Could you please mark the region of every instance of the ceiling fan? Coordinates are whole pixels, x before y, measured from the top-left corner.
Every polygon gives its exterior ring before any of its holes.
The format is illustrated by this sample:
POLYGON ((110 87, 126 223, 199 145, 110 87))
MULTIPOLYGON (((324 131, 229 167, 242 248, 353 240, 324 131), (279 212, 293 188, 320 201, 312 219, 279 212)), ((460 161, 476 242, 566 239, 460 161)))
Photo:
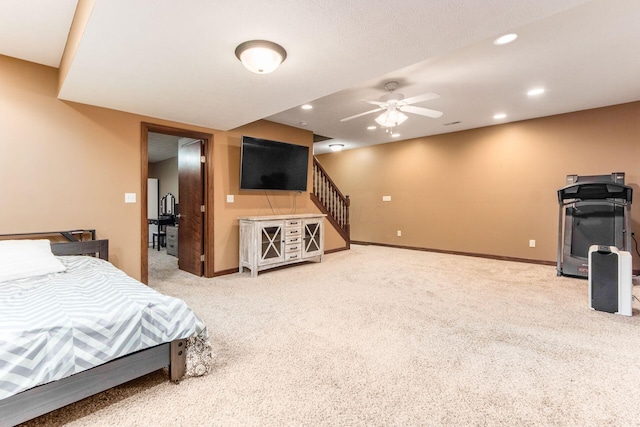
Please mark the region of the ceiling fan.
POLYGON ((388 131, 404 122, 408 117, 403 112, 420 115, 433 118, 439 118, 444 114, 440 111, 410 105, 429 100, 439 98, 439 95, 435 93, 427 93, 404 99, 404 95, 400 93, 393 93, 399 84, 396 80, 385 83, 384 87, 389 93, 381 97, 379 101, 365 101, 370 104, 377 105, 378 108, 339 120, 343 122, 350 120, 369 114, 381 111, 385 111, 374 120, 382 127, 386 127, 388 131))

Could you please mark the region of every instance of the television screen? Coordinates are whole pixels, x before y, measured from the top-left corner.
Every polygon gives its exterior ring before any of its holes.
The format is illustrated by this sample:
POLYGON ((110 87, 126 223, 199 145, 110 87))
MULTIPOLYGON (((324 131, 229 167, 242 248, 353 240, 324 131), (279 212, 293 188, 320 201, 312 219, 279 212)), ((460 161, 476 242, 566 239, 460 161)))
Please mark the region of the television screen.
POLYGON ((309 147, 257 138, 242 136, 240 189, 247 190, 274 190, 307 191, 308 162, 309 158, 309 147))

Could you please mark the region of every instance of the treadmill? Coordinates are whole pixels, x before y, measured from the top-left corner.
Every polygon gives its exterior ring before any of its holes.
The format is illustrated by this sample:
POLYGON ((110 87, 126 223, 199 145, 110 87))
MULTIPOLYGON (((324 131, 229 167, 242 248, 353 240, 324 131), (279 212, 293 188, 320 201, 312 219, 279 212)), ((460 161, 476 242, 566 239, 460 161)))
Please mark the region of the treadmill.
POLYGON ((596 175, 590 176, 568 175, 566 186, 558 190, 559 216, 557 275, 587 278, 589 273, 588 254, 591 245, 614 246, 623 251, 631 251, 631 237, 630 220, 632 197, 632 188, 624 184, 625 175, 622 171, 608 175, 596 175))

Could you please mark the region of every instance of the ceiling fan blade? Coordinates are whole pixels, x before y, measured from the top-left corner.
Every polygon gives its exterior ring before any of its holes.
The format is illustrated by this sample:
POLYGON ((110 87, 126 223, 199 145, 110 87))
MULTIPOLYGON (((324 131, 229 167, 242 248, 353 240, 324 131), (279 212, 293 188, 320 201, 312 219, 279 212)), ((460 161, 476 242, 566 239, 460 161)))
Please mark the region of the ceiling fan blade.
POLYGON ((426 101, 439 98, 440 97, 438 94, 434 93, 423 93, 425 94, 414 96, 415 97, 406 98, 401 101, 405 103, 406 104, 414 104, 420 102, 426 101))
POLYGON ((376 112, 381 111, 384 109, 382 108, 379 108, 364 112, 356 115, 341 119, 340 122, 343 122, 356 118, 372 113, 376 112))
POLYGON ((405 112, 416 114, 424 116, 434 118, 439 118, 444 114, 440 111, 413 106, 406 105, 399 108, 400 111, 405 112))
POLYGON ((388 104, 386 102, 374 101, 366 101, 367 103, 380 106, 380 107, 384 107, 388 104))

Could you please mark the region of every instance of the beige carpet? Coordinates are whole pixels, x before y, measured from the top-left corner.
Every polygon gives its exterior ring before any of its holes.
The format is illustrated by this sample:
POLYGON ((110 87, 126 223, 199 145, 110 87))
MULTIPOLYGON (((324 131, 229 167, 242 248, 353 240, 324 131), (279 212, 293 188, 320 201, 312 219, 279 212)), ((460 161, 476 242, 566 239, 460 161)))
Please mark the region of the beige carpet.
POLYGON ((217 361, 211 375, 171 385, 159 372, 37 419, 31 425, 108 426, 112 425, 201 426, 273 426, 541 425, 574 426, 599 425, 640 425, 640 317, 636 301, 632 318, 589 310, 586 280, 557 277, 554 267, 370 246, 355 246, 349 251, 327 255, 322 264, 307 264, 264 273, 251 280, 248 272, 203 280, 175 269, 176 258, 150 251, 150 282, 156 290, 185 299, 208 325, 217 361))

